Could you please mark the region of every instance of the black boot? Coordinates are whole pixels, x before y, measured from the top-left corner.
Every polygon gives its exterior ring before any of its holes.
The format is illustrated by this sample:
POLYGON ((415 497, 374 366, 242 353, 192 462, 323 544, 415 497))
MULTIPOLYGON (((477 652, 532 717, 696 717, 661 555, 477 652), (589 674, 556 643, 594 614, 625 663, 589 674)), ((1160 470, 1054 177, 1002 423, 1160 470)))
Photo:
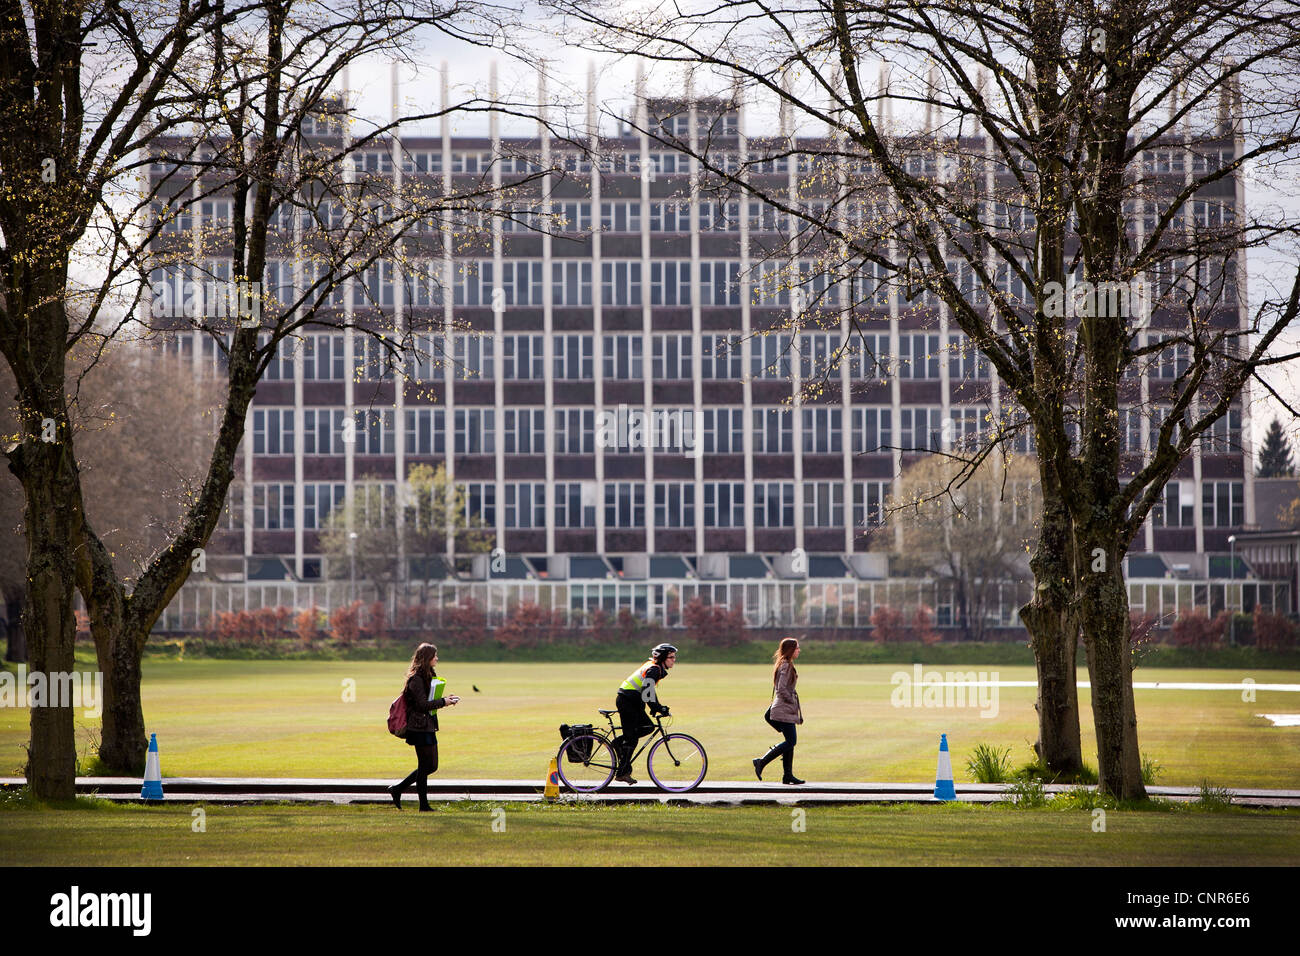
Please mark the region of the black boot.
POLYGON ((400 797, 409 785, 416 780, 419 771, 414 771, 402 781, 386 789, 397 808, 401 809, 400 797))
POLYGON ((794 777, 792 770, 793 755, 792 751, 782 753, 783 773, 783 778, 782 783, 785 785, 803 785, 805 781, 794 777))
POLYGON ((427 799, 427 774, 420 774, 417 778, 416 782, 417 792, 419 799, 419 810, 423 812, 430 812, 432 808, 429 805, 427 799))
POLYGON ((777 744, 770 749, 767 754, 760 758, 754 758, 753 763, 756 775, 761 782, 762 779, 761 774, 766 765, 776 758, 782 749, 783 744, 777 744))

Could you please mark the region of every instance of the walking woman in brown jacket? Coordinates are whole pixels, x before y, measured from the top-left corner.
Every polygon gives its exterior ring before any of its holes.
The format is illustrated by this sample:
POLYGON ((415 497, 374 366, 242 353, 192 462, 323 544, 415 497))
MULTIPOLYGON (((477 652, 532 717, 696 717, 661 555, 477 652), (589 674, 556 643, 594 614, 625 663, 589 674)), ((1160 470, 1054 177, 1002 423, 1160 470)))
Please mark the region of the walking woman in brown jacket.
POLYGON ((407 711, 406 744, 416 747, 417 767, 406 779, 387 789, 395 805, 401 809, 400 796, 411 783, 415 782, 421 811, 431 811, 427 799, 427 777, 438 768, 438 753, 436 736, 438 721, 435 710, 459 703, 459 696, 440 697, 431 701, 429 696, 438 660, 436 645, 422 642, 415 650, 408 672, 404 693, 407 711))
POLYGON ((792 770, 794 748, 797 740, 796 725, 804 723, 796 690, 797 674, 794 663, 800 652, 799 642, 794 638, 784 638, 774 656, 773 687, 773 702, 764 716, 768 723, 778 732, 784 735, 784 740, 770 749, 765 756, 752 760, 756 775, 760 781, 766 765, 778 756, 783 760, 783 785, 801 785, 806 782, 795 777, 792 770))

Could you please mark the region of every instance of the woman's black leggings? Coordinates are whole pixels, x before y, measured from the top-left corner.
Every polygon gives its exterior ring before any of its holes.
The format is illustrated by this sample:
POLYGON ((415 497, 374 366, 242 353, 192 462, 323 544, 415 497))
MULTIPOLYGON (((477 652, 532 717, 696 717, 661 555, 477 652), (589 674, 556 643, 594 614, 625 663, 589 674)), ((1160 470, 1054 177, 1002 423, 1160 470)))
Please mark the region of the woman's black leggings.
POLYGON ((782 734, 785 738, 783 742, 774 746, 769 756, 773 757, 789 753, 793 753, 797 740, 796 724, 789 722, 774 721, 768 716, 767 721, 773 729, 782 734))
POLYGON ((430 746, 415 746, 418 763, 416 773, 426 776, 436 772, 438 767, 438 750, 436 741, 430 746))
POLYGON ((760 758, 764 767, 779 756, 782 760, 784 776, 788 777, 792 776, 793 755, 797 739, 796 725, 792 722, 773 721, 769 715, 764 716, 770 726, 784 736, 784 740, 772 747, 764 757, 760 758))
POLYGON ((431 746, 415 746, 418 763, 416 769, 395 788, 399 793, 405 790, 413 781, 416 785, 417 793, 422 806, 427 804, 427 776, 437 771, 438 765, 438 751, 436 738, 431 746))

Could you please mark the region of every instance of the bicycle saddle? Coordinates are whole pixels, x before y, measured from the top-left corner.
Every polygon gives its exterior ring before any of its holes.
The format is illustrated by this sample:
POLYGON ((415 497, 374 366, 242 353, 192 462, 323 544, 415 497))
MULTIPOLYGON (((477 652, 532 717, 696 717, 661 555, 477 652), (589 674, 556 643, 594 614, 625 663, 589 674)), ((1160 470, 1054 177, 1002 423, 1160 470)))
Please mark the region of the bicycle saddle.
POLYGON ((598 709, 598 713, 604 716, 610 716, 618 711, 612 709, 608 710, 604 709, 598 709))

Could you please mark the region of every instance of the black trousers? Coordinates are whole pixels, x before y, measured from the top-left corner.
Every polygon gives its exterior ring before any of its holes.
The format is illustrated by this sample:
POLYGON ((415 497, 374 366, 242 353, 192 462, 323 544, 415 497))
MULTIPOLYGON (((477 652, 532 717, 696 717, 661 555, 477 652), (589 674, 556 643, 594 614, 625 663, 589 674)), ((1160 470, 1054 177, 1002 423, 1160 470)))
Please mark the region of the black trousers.
POLYGON ((770 712, 764 715, 765 719, 772 728, 783 735, 784 739, 781 743, 774 745, 762 759, 763 766, 780 755, 782 760, 784 775, 788 777, 792 775, 792 767, 793 755, 797 739, 796 723, 791 722, 775 721, 771 719, 770 712))
POLYGON ((438 752, 436 736, 432 733, 427 736, 433 742, 428 745, 413 745, 417 756, 417 768, 402 781, 393 788, 399 795, 414 782, 421 807, 427 806, 427 777, 438 769, 438 752))
POLYGON ((619 715, 622 735, 616 739, 615 744, 619 760, 618 775, 630 773, 630 763, 639 739, 654 731, 655 725, 648 716, 646 704, 636 692, 620 691, 616 697, 616 705, 619 715))

